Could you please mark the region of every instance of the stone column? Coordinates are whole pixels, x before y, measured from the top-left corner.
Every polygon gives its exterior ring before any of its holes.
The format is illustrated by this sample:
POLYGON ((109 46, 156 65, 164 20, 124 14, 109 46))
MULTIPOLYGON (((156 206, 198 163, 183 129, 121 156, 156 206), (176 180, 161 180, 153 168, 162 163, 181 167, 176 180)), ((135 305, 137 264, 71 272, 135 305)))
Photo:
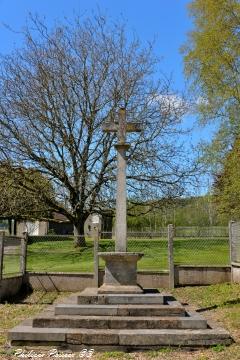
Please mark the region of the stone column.
POLYGON ((116 235, 115 252, 127 252, 127 215, 126 192, 126 151, 130 146, 127 144, 116 144, 115 147, 117 151, 117 185, 116 208, 116 235))

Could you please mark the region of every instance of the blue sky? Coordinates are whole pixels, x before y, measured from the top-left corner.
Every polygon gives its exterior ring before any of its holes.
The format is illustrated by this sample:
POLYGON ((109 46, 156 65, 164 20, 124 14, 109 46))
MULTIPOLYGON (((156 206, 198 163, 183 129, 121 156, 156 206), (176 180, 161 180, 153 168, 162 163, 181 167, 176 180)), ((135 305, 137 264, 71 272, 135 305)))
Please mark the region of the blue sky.
MULTIPOLYGON (((66 17, 70 18, 74 16, 74 12, 80 15, 90 15, 97 7, 107 15, 115 20, 122 18, 126 21, 129 32, 135 31, 140 39, 144 42, 155 38, 155 53, 162 58, 161 65, 162 71, 168 75, 172 75, 175 90, 184 90, 186 86, 183 71, 183 61, 179 50, 181 46, 185 42, 187 33, 193 26, 187 12, 187 5, 189 1, 185 0, 76 0, 0 0, 0 53, 5 54, 9 52, 16 46, 21 46, 22 41, 21 28, 25 25, 27 17, 30 12, 41 16, 45 16, 47 22, 50 26, 54 24, 54 20, 66 17), (5 25, 6 24, 15 31, 10 31, 5 25)), ((201 139, 205 139, 210 136, 212 129, 202 129, 196 126, 192 136, 192 140, 195 144, 201 139)), ((194 116, 188 116, 184 121, 191 124, 196 121, 194 116)))
POLYGON ((18 32, 24 25, 29 12, 36 13, 42 16, 46 16, 47 21, 51 26, 55 19, 60 19, 66 16, 71 18, 75 12, 80 15, 89 14, 98 7, 108 15, 114 19, 122 18, 127 21, 129 31, 135 31, 143 42, 156 38, 155 52, 162 58, 162 70, 168 74, 172 74, 176 88, 181 89, 184 87, 184 83, 182 57, 179 52, 179 47, 183 44, 187 32, 191 27, 191 22, 187 15, 187 5, 188 1, 184 0, 100 0, 36 0, 0 0, 0 53, 8 53, 15 46, 21 45, 22 37, 18 32), (3 25, 6 24, 17 32, 12 32, 3 25))

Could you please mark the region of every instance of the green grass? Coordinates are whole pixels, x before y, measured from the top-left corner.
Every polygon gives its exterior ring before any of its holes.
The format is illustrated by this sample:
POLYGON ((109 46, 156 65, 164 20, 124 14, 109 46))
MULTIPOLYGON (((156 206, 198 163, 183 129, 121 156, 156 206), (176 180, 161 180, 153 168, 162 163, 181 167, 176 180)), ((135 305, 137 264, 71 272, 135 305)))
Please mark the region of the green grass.
MULTIPOLYGON (((94 267, 93 254, 94 256, 93 241, 87 239, 86 247, 80 248, 75 248, 72 239, 56 240, 35 241, 28 245, 27 262, 27 271, 66 272, 93 272, 94 267)), ((190 265, 229 265, 229 248, 227 238, 174 238, 174 260, 175 264, 190 265)), ((159 271, 168 269, 168 263, 167 240, 162 238, 154 239, 130 239, 128 241, 128 251, 144 253, 144 257, 139 261, 138 266, 139 270, 159 271)), ((18 256, 10 255, 12 256, 5 256, 4 263, 4 276, 6 277, 10 273, 19 273, 19 268, 20 260, 18 256)), ((114 251, 114 241, 100 239, 99 251, 114 251)), ((104 268, 104 262, 100 258, 100 267, 104 268)))
MULTIPOLYGON (((187 303, 197 309, 202 309, 201 313, 205 318, 218 322, 227 329, 234 338, 235 342, 230 346, 219 345, 208 348, 203 348, 192 351, 185 348, 173 348, 169 347, 156 350, 133 353, 125 353, 117 351, 99 353, 95 352, 92 360, 109 360, 113 359, 126 360, 142 360, 159 359, 170 360, 174 359, 179 360, 240 360, 240 284, 224 284, 220 284, 208 286, 182 287, 172 290, 173 294, 180 302, 187 303), (211 310, 207 310, 206 307, 215 306, 211 310)), ((13 348, 9 348, 7 341, 7 331, 22 321, 22 320, 37 314, 50 302, 54 299, 71 295, 68 293, 47 293, 36 291, 20 303, 16 304, 5 303, 0 305, 0 360, 12 360, 16 359, 13 348)), ((79 359, 79 352, 76 352, 74 359, 79 359)), ((35 348, 37 353, 44 351, 35 348)), ((51 358, 47 356, 43 359, 50 360, 51 358)), ((168 288, 161 290, 169 292, 168 288)))
MULTIPOLYGON (((34 243, 28 246, 28 261, 27 268, 31 271, 62 271, 71 272, 75 271, 92 272, 94 264, 93 261, 93 242, 87 239, 87 247, 79 249, 74 248, 72 239, 67 241, 51 241, 34 243)), ((223 238, 186 238, 178 238, 174 240, 174 260, 176 264, 197 265, 227 265, 229 262, 229 249, 227 239, 223 238)), ((128 241, 128 251, 139 252, 143 252, 144 256, 138 263, 138 270, 163 270, 168 268, 167 239, 130 239, 128 241)), ((99 251, 114 251, 114 240, 100 240, 99 251)), ((104 263, 100 258, 100 267, 103 268, 104 263)))
POLYGON ((72 241, 51 241, 37 242, 29 245, 27 255, 27 271, 40 271, 71 272, 89 272, 93 271, 93 245, 91 241, 87 241, 87 246, 83 248, 75 248, 72 241))
POLYGON ((229 265, 229 249, 228 238, 178 238, 174 240, 174 260, 175 264, 190 265, 229 265))
POLYGON ((7 255, 5 253, 3 260, 3 276, 4 278, 14 276, 20 274, 20 255, 13 255, 15 254, 7 255))

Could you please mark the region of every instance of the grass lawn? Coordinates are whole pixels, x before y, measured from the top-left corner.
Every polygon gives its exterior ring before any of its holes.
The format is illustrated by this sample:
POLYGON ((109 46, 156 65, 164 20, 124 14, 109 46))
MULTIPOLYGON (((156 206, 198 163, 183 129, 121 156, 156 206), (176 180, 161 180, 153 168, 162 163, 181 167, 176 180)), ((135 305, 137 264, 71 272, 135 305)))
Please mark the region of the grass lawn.
POLYGON ((3 260, 3 277, 9 277, 14 276, 20 274, 20 256, 11 254, 12 255, 4 255, 3 260))
MULTIPOLYGON (((46 271, 80 271, 93 272, 93 242, 88 239, 86 248, 77 249, 73 247, 73 241, 48 241, 30 244, 28 248, 28 258, 27 269, 30 271, 37 271, 41 270, 46 271)), ((225 238, 186 238, 176 238, 174 241, 174 259, 176 264, 197 265, 229 265, 229 251, 228 240, 225 238)), ((144 256, 138 263, 139 270, 160 270, 168 268, 167 251, 167 239, 128 239, 128 251, 139 252, 143 252, 144 256)), ((114 250, 114 240, 100 240, 99 251, 110 251, 114 250)), ((100 267, 104 265, 103 261, 100 261, 100 267)))
MULTIPOLYGON (((108 352, 96 354, 91 358, 98 360, 117 359, 122 360, 129 359, 140 360, 161 359, 170 360, 174 359, 179 360, 240 360, 240 285, 234 284, 217 284, 219 285, 189 287, 177 288, 172 291, 173 295, 177 297, 181 302, 189 304, 196 309, 200 310, 202 315, 209 319, 219 322, 223 326, 231 333, 235 341, 235 343, 228 347, 220 345, 206 349, 201 349, 193 351, 185 350, 180 348, 178 349, 164 348, 158 351, 150 351, 134 353, 108 352)), ((13 354, 14 352, 7 344, 7 330, 19 323, 24 319, 36 314, 45 307, 47 303, 51 302, 57 297, 59 298, 66 295, 66 293, 50 293, 34 292, 30 297, 26 298, 24 302, 16 304, 0 304, 0 360, 16 359, 13 354)), ((77 352, 73 359, 79 359, 79 355, 77 352)), ((47 355, 44 360, 50 359, 47 355)))
MULTIPOLYGON (((34 242, 28 245, 27 262, 27 271, 42 271, 65 272, 93 272, 94 265, 93 258, 93 241, 88 239, 85 248, 75 248, 72 239, 66 240, 47 240, 34 242)), ((175 264, 192 265, 229 265, 229 247, 227 238, 174 238, 174 258, 175 264)), ((139 252, 143 252, 144 256, 138 263, 138 270, 149 270, 158 271, 168 269, 167 245, 167 240, 162 238, 154 239, 130 239, 128 241, 128 251, 139 252)), ((10 256, 5 256, 4 263, 4 277, 9 273, 19 272, 20 261, 18 256, 10 256)), ((114 241, 100 239, 99 251, 114 251, 114 241)), ((104 262, 100 259, 100 267, 104 267, 104 262)))

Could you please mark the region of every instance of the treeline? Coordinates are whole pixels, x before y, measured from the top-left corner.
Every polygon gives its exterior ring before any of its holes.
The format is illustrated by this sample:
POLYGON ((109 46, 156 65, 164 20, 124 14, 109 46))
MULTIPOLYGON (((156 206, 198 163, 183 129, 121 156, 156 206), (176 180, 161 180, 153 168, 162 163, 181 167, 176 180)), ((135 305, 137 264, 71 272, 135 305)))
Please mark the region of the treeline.
POLYGON ((186 198, 179 199, 170 204, 168 203, 155 210, 147 212, 147 206, 142 205, 140 210, 139 206, 137 216, 128 216, 128 227, 129 231, 158 231, 159 228, 165 227, 170 223, 176 226, 224 226, 228 224, 229 216, 220 214, 217 210, 214 197, 211 195, 205 195, 205 196, 186 198), (147 214, 139 215, 141 209, 144 213, 144 209, 147 214))
POLYGON ((202 161, 208 172, 212 174, 214 181, 212 191, 218 214, 221 214, 222 219, 230 218, 239 221, 240 217, 240 126, 239 118, 240 108, 240 91, 239 70, 240 48, 239 44, 240 14, 240 0, 192 0, 188 6, 193 26, 187 37, 182 50, 186 77, 190 84, 190 89, 196 108, 196 112, 201 124, 217 124, 213 138, 201 143, 202 161))

